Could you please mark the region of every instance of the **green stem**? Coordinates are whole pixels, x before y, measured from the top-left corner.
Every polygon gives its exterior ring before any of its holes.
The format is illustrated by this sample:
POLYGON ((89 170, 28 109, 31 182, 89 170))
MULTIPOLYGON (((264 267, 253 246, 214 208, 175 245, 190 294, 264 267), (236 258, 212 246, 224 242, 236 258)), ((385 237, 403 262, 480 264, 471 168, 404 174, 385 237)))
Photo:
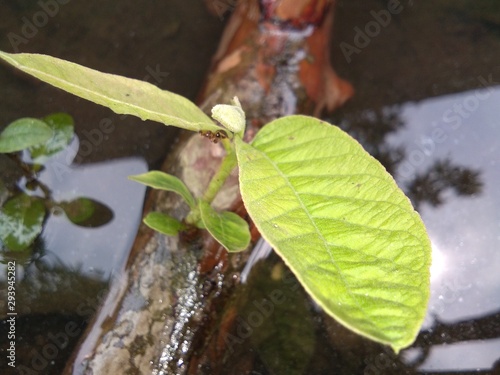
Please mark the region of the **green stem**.
MULTIPOLYGON (((237 159, 233 144, 231 143, 229 139, 223 139, 222 142, 227 154, 222 161, 217 171, 211 180, 201 200, 210 204, 214 199, 231 173, 234 168, 237 164, 237 159)), ((201 220, 199 209, 200 208, 194 207, 187 216, 185 222, 199 227, 200 220, 201 220)))
POLYGON ((237 164, 236 154, 233 149, 230 149, 220 165, 219 169, 213 177, 202 199, 204 201, 210 204, 213 200, 222 187, 224 183, 234 168, 237 164))

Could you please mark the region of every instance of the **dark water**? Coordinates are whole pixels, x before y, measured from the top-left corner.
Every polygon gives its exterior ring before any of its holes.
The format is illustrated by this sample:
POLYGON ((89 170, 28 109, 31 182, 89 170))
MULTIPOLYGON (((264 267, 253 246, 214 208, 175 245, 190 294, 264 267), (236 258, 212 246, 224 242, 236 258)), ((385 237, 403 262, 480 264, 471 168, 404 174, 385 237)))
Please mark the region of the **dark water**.
MULTIPOLYGON (((400 1, 401 11, 377 27, 370 23, 375 19, 373 13, 387 9, 387 2, 375 0, 339 1, 333 38, 332 59, 336 70, 354 85, 357 95, 341 110, 327 118, 351 133, 395 175, 398 182, 418 207, 430 234, 433 246, 432 292, 427 319, 417 343, 396 359, 383 351, 375 352, 365 351, 365 357, 342 336, 339 340, 345 360, 330 358, 316 365, 317 373, 466 373, 491 373, 500 356, 500 195, 498 187, 500 176, 500 86, 500 7, 495 0, 471 0, 430 2, 400 1), (362 48, 354 39, 359 29, 371 32, 362 48), (346 55, 346 43, 357 51, 346 55)), ((32 364, 33 356, 41 354, 48 335, 64 322, 76 322, 80 328, 90 319, 113 272, 124 260, 138 225, 144 189, 126 180, 127 175, 139 173, 160 164, 176 135, 163 126, 117 115, 19 75, 3 65, 0 69, 0 126, 20 117, 44 115, 63 110, 74 116, 79 140, 91 142, 91 148, 81 148, 69 173, 60 178, 49 170, 42 178, 63 198, 84 194, 106 202, 114 211, 115 219, 103 228, 81 230, 58 218, 49 220, 42 235, 40 256, 28 268, 18 267, 20 329, 18 338, 24 343, 36 338, 18 358, 18 364, 32 364), (88 134, 104 119, 111 119, 115 127, 108 139, 93 143, 88 134)), ((39 52, 58 56, 106 71, 155 82, 161 87, 193 98, 200 85, 223 26, 222 20, 207 15, 200 0, 153 3, 87 1, 64 4, 31 34, 23 34, 25 19, 31 22, 41 9, 37 1, 17 1, 0 1, 0 49, 8 51, 39 52), (12 32, 26 40, 17 45, 12 32)), ((61 353, 50 361, 38 363, 38 373, 57 373, 68 353, 61 353)))

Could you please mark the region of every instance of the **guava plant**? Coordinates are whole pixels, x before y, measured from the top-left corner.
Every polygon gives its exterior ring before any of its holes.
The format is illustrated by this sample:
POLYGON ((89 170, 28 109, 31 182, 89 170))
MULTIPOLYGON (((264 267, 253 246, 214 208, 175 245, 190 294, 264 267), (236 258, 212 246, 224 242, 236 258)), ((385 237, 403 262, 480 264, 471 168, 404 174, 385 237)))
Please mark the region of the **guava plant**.
POLYGON ((244 112, 236 98, 233 103, 215 106, 211 113, 216 123, 188 99, 160 89, 149 83, 97 71, 49 56, 33 54, 9 54, 1 52, 0 58, 21 70, 66 91, 110 108, 118 114, 128 114, 197 132, 224 146, 226 153, 220 168, 201 197, 194 197, 185 184, 175 176, 156 171, 130 177, 151 187, 175 192, 183 198, 190 208, 190 212, 182 222, 159 213, 151 213, 145 219, 146 224, 168 235, 175 235, 189 225, 206 229, 227 251, 241 251, 249 246, 250 236, 247 222, 232 212, 216 212, 210 204, 226 178, 237 165, 239 171, 240 191, 246 210, 261 234, 283 259, 312 298, 329 314, 351 330, 378 342, 390 345, 397 352, 414 341, 424 317, 429 294, 430 242, 423 224, 410 202, 381 164, 368 154, 359 143, 338 128, 315 118, 295 115, 277 119, 264 126, 249 144, 243 140, 245 123, 244 112))

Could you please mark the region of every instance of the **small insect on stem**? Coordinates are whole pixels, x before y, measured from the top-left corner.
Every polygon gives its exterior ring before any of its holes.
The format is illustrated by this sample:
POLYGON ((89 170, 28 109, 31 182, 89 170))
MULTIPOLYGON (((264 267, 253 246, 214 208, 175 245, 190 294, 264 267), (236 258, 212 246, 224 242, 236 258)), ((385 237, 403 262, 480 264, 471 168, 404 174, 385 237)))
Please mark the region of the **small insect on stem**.
POLYGON ((219 130, 214 133, 215 132, 209 131, 205 131, 201 130, 200 129, 199 134, 207 138, 211 141, 216 144, 220 139, 224 139, 228 137, 226 132, 223 130, 219 130))

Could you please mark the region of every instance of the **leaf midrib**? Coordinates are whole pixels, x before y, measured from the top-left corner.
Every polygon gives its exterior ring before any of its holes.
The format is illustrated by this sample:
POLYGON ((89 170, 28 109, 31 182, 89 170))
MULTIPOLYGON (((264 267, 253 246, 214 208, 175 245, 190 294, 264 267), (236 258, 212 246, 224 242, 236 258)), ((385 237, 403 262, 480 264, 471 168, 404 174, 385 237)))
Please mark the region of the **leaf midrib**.
MULTIPOLYGON (((149 109, 127 102, 121 101, 112 97, 87 89, 83 86, 76 85, 65 79, 60 78, 55 75, 51 74, 45 72, 19 63, 8 56, 6 56, 16 67, 35 76, 39 75, 44 77, 48 77, 57 82, 62 83, 73 88, 98 97, 102 100, 106 100, 116 105, 124 105, 132 108, 137 112, 144 112, 150 115, 154 115, 157 117, 174 119, 184 124, 202 125, 209 124, 204 122, 195 122, 183 120, 183 119, 176 116, 170 115, 149 109), (33 71, 37 74, 32 74, 33 71)), ((66 62, 70 64, 73 64, 81 68, 87 69, 93 72, 93 69, 83 67, 77 64, 66 62)), ((147 82, 136 80, 132 78, 127 78, 131 80, 139 82, 142 84, 148 84, 147 82)), ((197 128, 190 125, 185 127, 189 130, 197 128)), ((122 77, 107 73, 101 73, 103 74, 107 74, 111 76, 122 77)), ((149 84, 154 88, 160 90, 156 86, 149 84)), ((114 111, 115 113, 124 114, 129 114, 127 113, 123 113, 114 111)), ((95 81, 92 80, 92 85, 96 85, 95 81)), ((107 105, 99 103, 98 105, 107 106, 107 105)), ((65 74, 61 74, 62 77, 65 74)), ((87 99, 85 99, 91 101, 93 100, 87 99)))
MULTIPOLYGON (((369 323, 372 327, 376 329, 376 327, 369 318, 370 317, 361 306, 360 306, 355 294, 351 291, 346 281, 331 252, 327 242, 323 235, 320 231, 315 222, 301 200, 293 186, 290 182, 273 161, 273 160, 268 157, 266 153, 254 148, 256 150, 263 155, 264 158, 269 162, 282 178, 286 181, 287 185, 292 191, 309 220, 312 224, 317 234, 320 238, 323 243, 323 245, 329 256, 347 292, 354 302, 359 311, 365 316, 365 321, 369 323)), ((314 295, 311 290, 308 291, 314 295)))

